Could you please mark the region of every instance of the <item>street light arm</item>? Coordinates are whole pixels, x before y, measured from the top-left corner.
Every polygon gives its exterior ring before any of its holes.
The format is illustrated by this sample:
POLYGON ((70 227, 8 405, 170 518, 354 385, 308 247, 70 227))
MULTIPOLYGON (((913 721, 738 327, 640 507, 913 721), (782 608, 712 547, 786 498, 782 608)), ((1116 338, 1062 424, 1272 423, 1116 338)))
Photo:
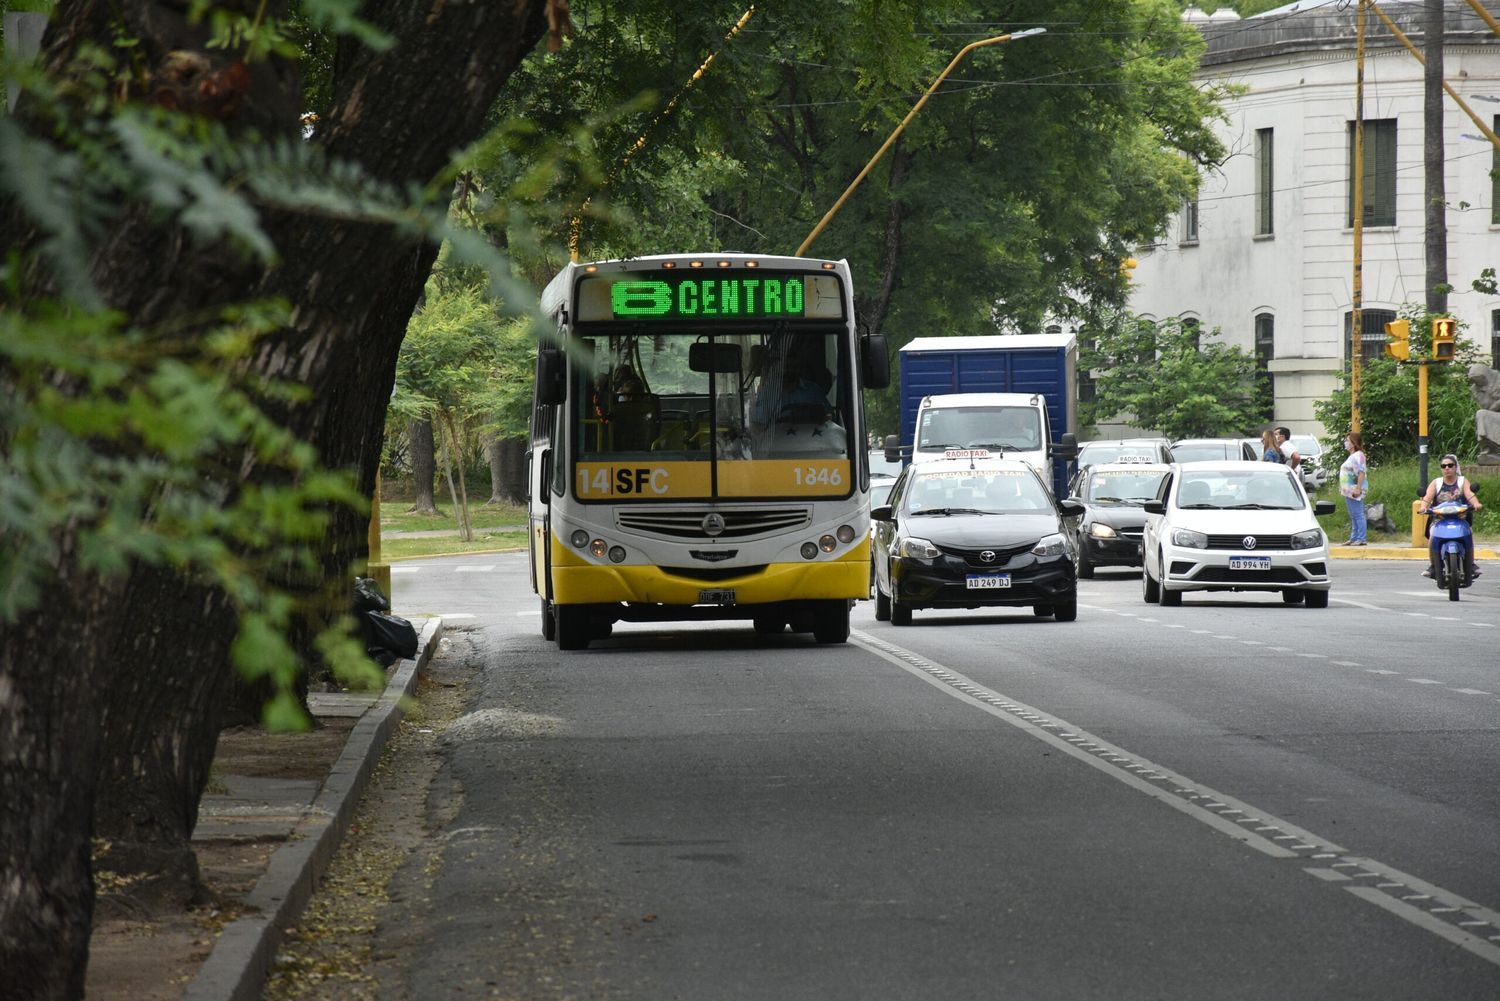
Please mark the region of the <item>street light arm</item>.
POLYGON ((793 256, 801 256, 826 227, 845 202, 902 133, 904 129, 953 70, 971 51, 978 48, 1045 33, 1046 28, 1033 28, 981 40, 969 44, 959 51, 929 87, 824 216, 797 248, 793 256))

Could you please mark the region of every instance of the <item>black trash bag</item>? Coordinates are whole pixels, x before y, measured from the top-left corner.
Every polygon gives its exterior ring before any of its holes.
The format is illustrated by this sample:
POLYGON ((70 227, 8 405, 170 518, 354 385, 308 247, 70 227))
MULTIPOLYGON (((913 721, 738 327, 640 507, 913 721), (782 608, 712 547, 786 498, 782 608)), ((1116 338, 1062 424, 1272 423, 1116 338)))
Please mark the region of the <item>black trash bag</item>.
POLYGON ((371 611, 363 613, 367 653, 383 664, 390 663, 376 656, 377 652, 387 653, 396 658, 414 658, 417 653, 419 641, 417 632, 409 620, 384 612, 371 611))
POLYGON ((374 578, 356 577, 354 589, 354 607, 357 614, 369 611, 389 612, 391 607, 389 602, 381 592, 374 578))

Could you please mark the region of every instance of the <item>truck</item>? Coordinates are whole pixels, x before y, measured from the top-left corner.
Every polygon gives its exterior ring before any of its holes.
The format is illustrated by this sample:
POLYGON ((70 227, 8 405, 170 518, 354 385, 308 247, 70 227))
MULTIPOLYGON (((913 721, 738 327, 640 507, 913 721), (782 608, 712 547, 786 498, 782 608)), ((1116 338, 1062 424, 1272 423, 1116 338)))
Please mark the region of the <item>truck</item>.
POLYGON ((889 457, 912 461, 941 456, 950 451, 993 445, 1031 463, 1051 486, 1056 497, 1065 497, 1069 462, 1077 453, 1077 341, 1071 333, 926 337, 914 339, 899 350, 900 435, 888 436, 884 443, 889 457), (1008 441, 999 421, 984 434, 971 434, 985 413, 1003 414, 1009 409, 1026 406, 1040 410, 1041 440, 1008 441), (962 428, 967 441, 935 440, 951 436, 935 432, 941 427, 934 423, 940 413, 953 414, 960 410, 971 411, 954 425, 962 428))

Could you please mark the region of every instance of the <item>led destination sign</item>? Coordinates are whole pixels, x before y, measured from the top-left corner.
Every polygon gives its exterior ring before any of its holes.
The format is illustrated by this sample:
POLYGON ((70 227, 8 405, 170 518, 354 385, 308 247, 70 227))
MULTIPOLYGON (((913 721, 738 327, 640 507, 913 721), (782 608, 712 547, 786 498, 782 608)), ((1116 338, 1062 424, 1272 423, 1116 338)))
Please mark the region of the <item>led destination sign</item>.
POLYGON ((665 272, 639 272, 627 274, 590 276, 579 284, 578 320, 678 320, 782 318, 793 319, 841 318, 844 314, 839 280, 832 275, 754 272, 733 275, 665 272))

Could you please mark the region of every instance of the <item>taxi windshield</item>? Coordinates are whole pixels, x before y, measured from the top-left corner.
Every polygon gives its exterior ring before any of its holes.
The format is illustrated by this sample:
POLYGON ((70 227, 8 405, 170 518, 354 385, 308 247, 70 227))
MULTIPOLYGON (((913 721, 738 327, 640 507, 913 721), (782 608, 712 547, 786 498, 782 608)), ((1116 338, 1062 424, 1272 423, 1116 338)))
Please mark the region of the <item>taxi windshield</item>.
POLYGON ((971 470, 937 470, 918 474, 907 493, 906 510, 910 515, 997 514, 1052 510, 1051 498, 1038 478, 1028 470, 971 470))
POLYGON ((1107 506, 1123 505, 1140 506, 1147 500, 1155 498, 1166 471, 1144 470, 1104 470, 1089 474, 1083 500, 1089 503, 1107 506))
POLYGON ((1307 498, 1284 467, 1263 471, 1256 469, 1246 472, 1213 470, 1185 472, 1177 489, 1177 507, 1186 510, 1286 510, 1301 509, 1307 507, 1307 498))

